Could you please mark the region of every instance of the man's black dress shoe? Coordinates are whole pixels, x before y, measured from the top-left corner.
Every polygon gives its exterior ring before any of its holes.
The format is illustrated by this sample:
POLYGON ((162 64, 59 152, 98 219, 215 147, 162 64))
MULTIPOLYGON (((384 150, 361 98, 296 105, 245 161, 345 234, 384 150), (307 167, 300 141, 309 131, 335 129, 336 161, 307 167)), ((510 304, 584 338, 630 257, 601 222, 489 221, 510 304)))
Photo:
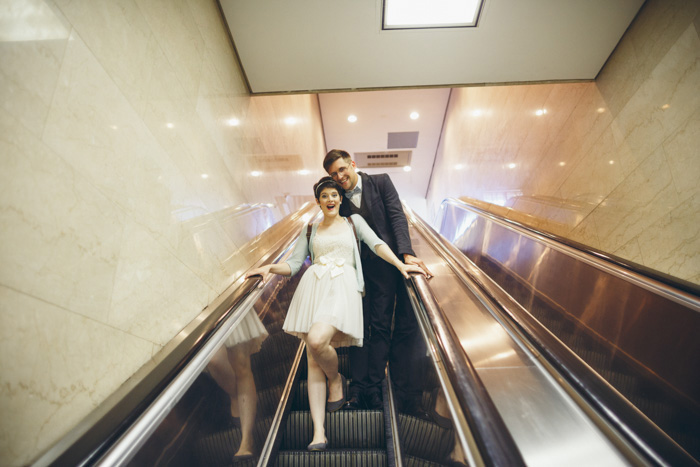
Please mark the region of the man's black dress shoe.
POLYGON ((378 392, 373 392, 365 396, 365 405, 368 410, 382 410, 383 406, 382 400, 378 392))

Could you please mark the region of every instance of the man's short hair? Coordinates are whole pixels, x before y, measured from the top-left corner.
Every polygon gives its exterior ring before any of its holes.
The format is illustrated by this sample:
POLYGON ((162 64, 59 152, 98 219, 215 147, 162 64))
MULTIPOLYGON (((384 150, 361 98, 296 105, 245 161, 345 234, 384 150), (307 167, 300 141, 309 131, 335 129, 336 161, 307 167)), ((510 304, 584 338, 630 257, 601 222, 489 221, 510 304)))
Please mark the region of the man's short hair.
POLYGON ((341 158, 347 163, 351 163, 352 159, 349 153, 343 150, 337 149, 333 149, 327 153, 324 159, 323 164, 324 170, 328 171, 331 165, 337 160, 341 158))

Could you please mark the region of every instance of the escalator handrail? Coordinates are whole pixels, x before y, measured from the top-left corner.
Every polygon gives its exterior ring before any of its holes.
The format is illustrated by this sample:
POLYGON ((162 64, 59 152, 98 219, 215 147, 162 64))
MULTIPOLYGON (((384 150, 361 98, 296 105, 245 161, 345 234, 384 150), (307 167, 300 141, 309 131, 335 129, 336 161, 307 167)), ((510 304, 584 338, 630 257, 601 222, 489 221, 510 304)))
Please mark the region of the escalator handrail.
POLYGON ((447 198, 440 203, 444 211, 444 205, 451 205, 461 209, 468 210, 497 223, 507 229, 522 234, 539 241, 555 249, 604 271, 632 282, 646 289, 688 306, 696 311, 700 311, 700 286, 684 280, 657 271, 555 234, 539 230, 516 221, 483 209, 460 199, 447 198))
POLYGON ((640 454, 648 461, 656 465, 698 465, 697 461, 618 392, 534 318, 526 312, 521 312, 522 307, 467 258, 460 251, 420 218, 410 213, 411 222, 422 230, 431 241, 442 246, 442 253, 463 271, 499 308, 502 314, 531 347, 545 359, 558 374, 562 376, 587 403, 634 448, 636 453, 640 454))
POLYGON ((455 332, 434 296, 425 276, 418 274, 411 274, 410 282, 422 303, 437 339, 436 344, 440 349, 450 381, 455 390, 458 399, 462 407, 468 408, 464 414, 484 464, 488 466, 525 466, 524 460, 518 448, 474 366, 464 351, 455 332))
MULTIPOLYGON (((154 403, 165 390, 176 381, 182 372, 225 324, 235 320, 245 311, 238 309, 258 287, 262 279, 258 277, 247 279, 240 277, 182 331, 153 359, 154 363, 144 366, 125 384, 92 412, 71 431, 33 462, 33 466, 56 465, 95 465, 139 419, 145 416, 154 403)), ((266 254, 262 255, 262 262, 277 261, 287 253, 298 237, 301 227, 308 222, 308 214, 315 206, 309 203, 274 226, 278 235, 282 222, 285 230, 266 254)))

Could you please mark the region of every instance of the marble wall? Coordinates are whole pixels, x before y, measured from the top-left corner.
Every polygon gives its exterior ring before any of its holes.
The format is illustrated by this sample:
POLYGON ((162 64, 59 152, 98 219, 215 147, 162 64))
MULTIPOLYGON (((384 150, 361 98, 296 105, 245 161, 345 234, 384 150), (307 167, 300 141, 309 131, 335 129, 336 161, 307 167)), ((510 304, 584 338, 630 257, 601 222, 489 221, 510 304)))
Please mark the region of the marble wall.
POLYGON ((245 255, 245 243, 265 226, 236 221, 243 204, 270 203, 276 219, 310 196, 312 182, 323 174, 319 163, 325 152, 317 96, 249 97, 215 0, 7 0, 0 9, 0 226, 0 465, 22 465, 56 441, 135 372, 255 260, 245 255))
POLYGON ((700 284, 700 131, 700 2, 687 0, 648 0, 595 81, 587 83, 458 88, 453 89, 428 200, 431 216, 436 220, 441 202, 446 197, 467 197, 484 208, 532 226, 549 231, 696 284, 700 284))

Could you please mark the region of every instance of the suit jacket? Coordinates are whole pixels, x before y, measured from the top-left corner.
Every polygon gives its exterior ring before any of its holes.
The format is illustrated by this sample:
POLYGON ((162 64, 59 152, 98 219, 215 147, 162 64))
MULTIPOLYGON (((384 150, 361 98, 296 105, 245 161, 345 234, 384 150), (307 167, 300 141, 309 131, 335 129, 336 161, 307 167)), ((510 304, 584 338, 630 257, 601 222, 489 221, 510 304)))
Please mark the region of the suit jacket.
MULTIPOLYGON (((397 192, 388 174, 369 175, 359 171, 358 176, 362 177, 362 204, 367 203, 373 219, 376 233, 394 252, 402 260, 404 254, 409 254, 415 256, 411 243, 408 228, 408 224, 397 192)), ((346 198, 341 205, 340 212, 341 216, 346 217, 351 215, 350 205, 351 201, 346 198)))

